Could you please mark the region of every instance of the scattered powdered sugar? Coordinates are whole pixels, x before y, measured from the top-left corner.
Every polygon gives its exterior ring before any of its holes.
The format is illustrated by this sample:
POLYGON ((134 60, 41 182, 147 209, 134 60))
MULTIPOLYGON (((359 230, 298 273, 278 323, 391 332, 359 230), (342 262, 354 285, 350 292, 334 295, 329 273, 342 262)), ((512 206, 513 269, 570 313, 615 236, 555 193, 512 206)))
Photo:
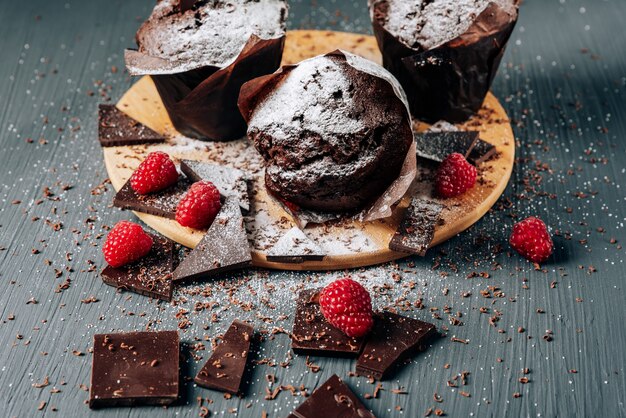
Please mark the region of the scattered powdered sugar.
POLYGON ((268 256, 279 256, 277 257, 292 256, 319 255, 324 255, 323 251, 319 246, 306 236, 302 230, 296 227, 294 227, 287 232, 273 247, 271 247, 267 253, 268 256))
POLYGON ((175 62, 176 68, 168 67, 168 72, 180 72, 207 66, 226 67, 236 59, 251 35, 255 35, 263 39, 270 39, 282 36, 285 31, 285 21, 287 14, 287 6, 284 0, 237 0, 204 2, 197 10, 189 10, 183 13, 174 12, 178 0, 161 0, 156 5, 150 17, 138 31, 137 36, 139 52, 171 62, 175 62))
POLYGON ((457 132, 461 130, 455 125, 451 123, 444 120, 442 120, 435 123, 429 127, 426 131, 427 132, 433 133, 452 132, 457 132))
POLYGON ((383 25, 390 32, 411 48, 429 50, 440 46, 466 32, 478 17, 487 7, 490 3, 494 3, 513 14, 515 9, 514 0, 384 0, 388 5, 389 9, 383 25))

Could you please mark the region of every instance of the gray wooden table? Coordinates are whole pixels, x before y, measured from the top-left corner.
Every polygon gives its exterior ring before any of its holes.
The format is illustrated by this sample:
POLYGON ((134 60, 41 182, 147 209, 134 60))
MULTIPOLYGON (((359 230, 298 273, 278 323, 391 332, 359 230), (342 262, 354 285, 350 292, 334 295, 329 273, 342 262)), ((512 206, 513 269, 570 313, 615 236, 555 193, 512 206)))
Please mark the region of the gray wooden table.
MULTIPOLYGON (((188 286, 178 291, 177 306, 154 302, 133 294, 119 294, 99 281, 103 227, 133 216, 110 207, 112 196, 96 139, 97 103, 117 100, 133 81, 123 70, 122 49, 134 45, 133 34, 154 1, 4 1, 0 10, 0 143, 0 416, 197 416, 199 396, 214 416, 286 416, 303 398, 282 390, 275 400, 264 400, 268 374, 276 375, 277 385, 302 385, 310 392, 333 373, 339 374, 362 399, 376 388, 365 379, 347 376, 355 364, 350 360, 311 358, 322 369, 314 374, 297 355, 283 368, 289 352, 288 336, 270 333, 275 326, 290 329, 294 304, 292 289, 321 285, 341 275, 249 271, 221 281, 188 286), (91 412, 85 404, 90 375, 90 343, 93 333, 140 329, 175 329, 180 323, 186 358, 184 374, 191 377, 203 363, 192 356, 208 357, 209 339, 223 331, 234 317, 252 320, 265 337, 259 344, 243 398, 226 399, 220 394, 186 383, 180 405, 169 408, 121 408, 91 412), (193 311, 197 301, 218 301, 214 310, 193 311), (208 351, 193 351, 204 341, 208 351)), ((527 0, 494 88, 513 120, 518 141, 518 162, 504 198, 472 229, 431 251, 426 257, 354 272, 375 295, 375 305, 380 307, 403 298, 414 308, 421 297, 424 309, 412 309, 406 315, 435 322, 445 335, 385 383, 376 398, 363 400, 378 416, 418 417, 439 408, 448 416, 626 416, 626 330, 624 241, 626 142, 626 3, 622 0, 527 0), (555 232, 556 256, 539 271, 509 250, 506 237, 514 219, 533 214, 541 216, 555 232)), ((364 1, 291 1, 290 28, 327 28, 371 33, 364 1)))

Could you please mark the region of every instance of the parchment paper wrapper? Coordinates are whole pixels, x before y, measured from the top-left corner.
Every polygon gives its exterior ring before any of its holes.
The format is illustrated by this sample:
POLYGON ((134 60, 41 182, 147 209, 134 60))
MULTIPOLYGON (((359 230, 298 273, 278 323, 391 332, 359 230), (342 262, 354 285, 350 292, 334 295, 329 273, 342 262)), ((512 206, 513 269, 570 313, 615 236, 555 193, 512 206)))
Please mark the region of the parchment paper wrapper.
POLYGON ((175 128, 184 135, 193 138, 226 141, 243 137, 246 132, 246 124, 239 111, 237 104, 240 89, 244 83, 257 77, 271 73, 280 67, 285 39, 285 35, 271 39, 262 39, 252 34, 238 56, 231 64, 223 68, 204 66, 180 71, 181 63, 167 60, 142 53, 136 50, 125 50, 126 66, 131 75, 151 75, 166 109, 175 128))
POLYGON ((374 32, 383 57, 383 66, 397 77, 407 93, 412 114, 417 118, 430 123, 442 120, 457 123, 465 121, 479 110, 490 88, 504 53, 506 45, 517 21, 518 13, 512 15, 494 3, 490 3, 465 33, 441 46, 425 51, 411 48, 385 29, 382 24, 383 17, 379 8, 381 4, 374 0, 369 0, 370 10, 374 32))
MULTIPOLYGON (((398 176, 375 201, 357 213, 328 213, 304 209, 269 193, 292 217, 299 227, 304 228, 309 222, 318 224, 340 219, 353 218, 364 222, 391 217, 393 206, 401 200, 407 192, 416 176, 417 171, 416 160, 416 146, 414 141, 408 151, 398 176)), ((245 120, 249 121, 256 106, 261 93, 267 88, 271 88, 299 64, 283 66, 275 73, 258 78, 247 83, 242 87, 239 102, 239 107, 245 120)), ((347 63, 356 69, 387 81, 393 88, 396 95, 406 106, 408 121, 412 128, 409 106, 406 95, 400 84, 391 74, 375 63, 345 51, 339 49, 324 55, 345 57, 347 63)))

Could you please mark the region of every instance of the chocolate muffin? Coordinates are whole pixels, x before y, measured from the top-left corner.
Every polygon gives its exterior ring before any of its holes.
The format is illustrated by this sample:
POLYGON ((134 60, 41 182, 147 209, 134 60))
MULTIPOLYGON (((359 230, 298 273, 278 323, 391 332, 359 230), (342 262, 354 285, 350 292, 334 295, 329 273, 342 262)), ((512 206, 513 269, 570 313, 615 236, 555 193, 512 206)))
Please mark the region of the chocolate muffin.
POLYGON ((274 72, 280 65, 284 44, 287 3, 283 0, 159 0, 150 16, 142 25, 136 35, 138 50, 125 51, 126 66, 132 75, 151 75, 175 128, 185 135, 196 138, 216 140, 230 140, 245 136, 246 126, 237 108, 237 100, 241 85, 254 78, 274 72))
POLYGON ((361 208, 378 197, 397 178, 413 140, 410 116, 404 93, 394 77, 381 67, 363 58, 341 51, 306 60, 295 66, 283 67, 278 73, 249 82, 242 87, 239 106, 248 124, 248 135, 266 162, 265 183, 269 192, 289 203, 307 209, 329 212, 351 212, 361 208))
POLYGON ((416 118, 429 122, 444 120, 455 122, 465 121, 479 110, 495 76, 507 43, 518 17, 518 0, 369 0, 370 12, 376 37, 383 56, 383 65, 398 78, 407 93, 412 113, 416 118))

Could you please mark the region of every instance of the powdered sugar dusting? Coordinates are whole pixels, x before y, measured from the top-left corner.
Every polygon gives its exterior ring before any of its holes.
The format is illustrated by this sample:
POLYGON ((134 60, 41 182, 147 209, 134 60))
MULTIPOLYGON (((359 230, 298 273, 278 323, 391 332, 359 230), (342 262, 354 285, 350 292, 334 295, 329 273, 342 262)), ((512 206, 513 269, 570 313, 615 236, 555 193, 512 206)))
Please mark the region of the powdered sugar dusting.
POLYGON ((323 250, 305 235, 303 231, 296 227, 294 227, 287 232, 267 253, 268 256, 296 256, 317 255, 324 256, 323 250))
POLYGON ((207 66, 222 68, 226 67, 236 59, 251 35, 255 35, 263 39, 272 39, 282 36, 285 31, 285 20, 287 13, 287 4, 282 0, 244 0, 212 1, 206 2, 196 10, 189 10, 181 14, 174 11, 178 0, 161 0, 155 7, 150 17, 137 33, 139 52, 165 60, 174 66, 168 65, 168 72, 180 72, 207 66))
POLYGON ((390 32, 411 48, 429 50, 437 47, 457 37, 467 31, 475 20, 487 7, 491 2, 514 14, 514 0, 385 0, 388 5, 389 10, 383 25, 390 32))
POLYGON ((326 105, 337 91, 346 92, 350 90, 351 83, 342 66, 329 57, 319 56, 302 62, 290 71, 288 76, 284 77, 275 88, 255 109, 248 125, 253 126, 277 139, 288 136, 291 130, 306 130, 321 136, 324 142, 332 144, 336 141, 337 134, 349 134, 362 130, 364 126, 359 119, 351 117, 351 110, 354 105, 350 96, 344 95, 344 100, 337 103, 338 108, 331 108, 326 105), (300 119, 294 116, 306 114, 307 118, 300 119))

